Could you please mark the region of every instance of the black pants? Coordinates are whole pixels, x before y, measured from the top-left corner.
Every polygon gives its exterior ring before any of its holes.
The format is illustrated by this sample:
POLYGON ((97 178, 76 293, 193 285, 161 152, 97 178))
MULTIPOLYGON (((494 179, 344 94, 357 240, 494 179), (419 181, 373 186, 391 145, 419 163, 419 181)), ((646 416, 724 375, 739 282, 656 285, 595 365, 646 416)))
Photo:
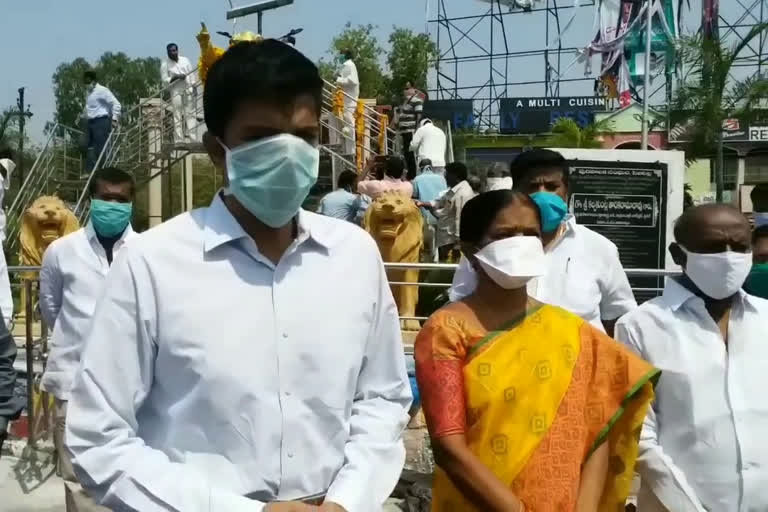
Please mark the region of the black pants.
POLYGON ((87 132, 88 136, 86 166, 86 171, 89 172, 93 170, 102 151, 108 139, 111 129, 111 121, 108 115, 88 120, 87 132))
POLYGON ((404 156, 407 172, 407 179, 410 181, 416 177, 417 168, 417 164, 415 160, 415 154, 410 149, 410 145, 413 138, 413 132, 403 132, 401 136, 403 147, 403 158, 404 156))
POLYGON ((14 395, 14 389, 16 381, 16 373, 13 366, 17 353, 16 345, 12 336, 6 327, 0 312, 0 454, 2 451, 2 446, 6 436, 6 432, 9 421, 17 418, 25 405, 25 398, 14 395))

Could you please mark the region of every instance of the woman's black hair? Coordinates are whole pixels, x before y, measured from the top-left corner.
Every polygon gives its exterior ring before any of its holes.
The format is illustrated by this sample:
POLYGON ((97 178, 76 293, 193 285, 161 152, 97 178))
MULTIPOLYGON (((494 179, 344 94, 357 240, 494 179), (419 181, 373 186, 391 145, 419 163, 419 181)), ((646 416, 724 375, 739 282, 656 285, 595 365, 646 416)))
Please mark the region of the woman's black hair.
POLYGON ((460 221, 460 242, 475 246, 479 246, 499 212, 512 204, 522 204, 531 208, 536 212, 537 218, 541 221, 540 209, 530 196, 519 191, 504 189, 481 193, 468 201, 463 208, 460 221))

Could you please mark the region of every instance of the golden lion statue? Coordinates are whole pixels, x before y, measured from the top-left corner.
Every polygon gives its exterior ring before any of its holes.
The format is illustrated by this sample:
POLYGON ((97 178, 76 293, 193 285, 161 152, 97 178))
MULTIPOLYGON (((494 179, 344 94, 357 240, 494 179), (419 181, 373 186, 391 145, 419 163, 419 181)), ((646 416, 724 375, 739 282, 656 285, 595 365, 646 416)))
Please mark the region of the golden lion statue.
MULTIPOLYGON (((423 243, 423 216, 411 198, 396 192, 386 192, 376 198, 365 213, 364 226, 376 241, 384 261, 390 263, 419 263, 419 258, 423 243)), ((400 285, 392 285, 391 289, 398 308, 399 315, 403 317, 415 317, 419 291, 418 286, 400 285)), ((390 282, 399 282, 418 283, 419 273, 417 269, 400 270, 396 269, 387 269, 387 275, 390 282)), ((419 331, 420 323, 416 320, 401 320, 401 329, 411 331, 419 331)))
MULTIPOLYGON (((51 243, 61 237, 79 229, 79 223, 77 217, 67 207, 61 199, 55 196, 41 196, 35 200, 29 208, 24 212, 20 234, 20 243, 21 247, 19 257, 20 264, 24 266, 41 266, 44 252, 51 243)), ((20 319, 24 318, 26 296, 22 287, 21 303, 19 308, 20 314, 16 316, 20 319)), ((32 272, 22 273, 22 279, 37 279, 37 274, 32 272)))

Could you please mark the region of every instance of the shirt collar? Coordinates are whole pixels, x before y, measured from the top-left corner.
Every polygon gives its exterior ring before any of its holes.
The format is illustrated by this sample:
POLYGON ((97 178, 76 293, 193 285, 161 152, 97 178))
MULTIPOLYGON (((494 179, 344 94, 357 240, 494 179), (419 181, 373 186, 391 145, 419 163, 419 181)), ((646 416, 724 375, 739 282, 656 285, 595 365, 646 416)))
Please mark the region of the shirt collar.
MULTIPOLYGON (((206 210, 204 224, 204 252, 209 252, 220 246, 242 239, 250 238, 226 206, 221 196, 223 192, 218 192, 210 205, 206 210)), ((301 244, 309 238, 327 250, 337 241, 333 234, 333 230, 323 223, 319 222, 316 215, 301 209, 298 215, 298 234, 297 243, 301 244)))
MULTIPOLYGON (((92 221, 89 219, 84 229, 87 238, 90 242, 94 242, 99 243, 98 237, 94 227, 92 221)), ((129 223, 116 243, 116 245, 121 242, 125 240, 129 236, 131 236, 134 232, 130 223, 129 223)))
MULTIPOLYGON (((667 278, 662 295, 662 297, 667 307, 674 312, 680 309, 686 303, 693 299, 703 300, 685 286, 679 282, 677 278, 667 278)), ((739 291, 735 299, 742 304, 749 301, 749 296, 742 290, 739 291)))

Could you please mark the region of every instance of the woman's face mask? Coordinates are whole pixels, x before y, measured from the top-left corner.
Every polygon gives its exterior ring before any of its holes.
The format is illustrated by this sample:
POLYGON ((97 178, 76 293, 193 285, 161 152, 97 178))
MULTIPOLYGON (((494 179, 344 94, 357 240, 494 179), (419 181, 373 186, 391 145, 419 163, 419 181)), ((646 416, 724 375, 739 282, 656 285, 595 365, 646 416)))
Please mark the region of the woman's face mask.
POLYGON ((477 251, 474 256, 481 267, 490 278, 500 287, 506 289, 516 289, 524 287, 531 279, 543 275, 545 271, 545 256, 541 240, 534 236, 513 236, 492 242, 477 251))

